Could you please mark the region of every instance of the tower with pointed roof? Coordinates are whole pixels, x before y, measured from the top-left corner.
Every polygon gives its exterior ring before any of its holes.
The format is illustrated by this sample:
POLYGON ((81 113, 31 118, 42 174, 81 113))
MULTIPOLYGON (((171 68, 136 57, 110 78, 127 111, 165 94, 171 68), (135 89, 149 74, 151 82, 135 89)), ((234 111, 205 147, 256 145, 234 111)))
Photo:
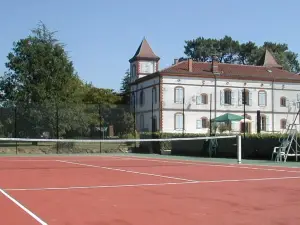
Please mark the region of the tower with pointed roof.
POLYGON ((133 57, 129 60, 130 64, 131 83, 137 79, 148 75, 154 73, 158 71, 158 64, 160 59, 153 51, 146 39, 144 38, 142 41, 133 57))
POLYGON ((266 49, 261 59, 259 60, 258 65, 258 66, 262 66, 272 68, 277 68, 282 69, 283 67, 277 63, 276 59, 275 58, 271 52, 267 49, 266 49))

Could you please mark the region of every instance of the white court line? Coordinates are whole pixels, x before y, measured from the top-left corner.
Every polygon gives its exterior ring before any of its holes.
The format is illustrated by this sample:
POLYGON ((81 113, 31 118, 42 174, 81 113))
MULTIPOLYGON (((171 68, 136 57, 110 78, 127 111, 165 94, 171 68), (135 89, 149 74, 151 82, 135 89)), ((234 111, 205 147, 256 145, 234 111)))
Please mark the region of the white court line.
POLYGON ((38 160, 24 160, 18 159, 20 160, 16 159, 17 160, 14 159, 10 159, 12 160, 0 160, 0 162, 51 162, 56 161, 52 159, 52 160, 49 159, 45 160, 47 159, 43 160, 42 159, 38 160))
POLYGON ((10 200, 23 210, 33 218, 39 223, 42 225, 46 225, 48 224, 41 219, 28 209, 20 203, 15 199, 8 194, 2 189, 0 189, 0 193, 1 193, 10 200))
POLYGON ((11 191, 34 191, 53 190, 63 190, 82 189, 93 189, 108 188, 112 188, 131 187, 150 186, 158 186, 175 185, 188 184, 197 183, 200 181, 196 181, 192 182, 177 182, 159 183, 152 183, 134 184, 129 184, 111 185, 107 185, 89 186, 79 186, 63 187, 37 188, 12 188, 6 189, 4 190, 11 191))
POLYGON ((296 176, 294 177, 279 177, 259 178, 239 179, 217 180, 208 180, 185 182, 180 182, 158 183, 152 183, 136 184, 132 184, 110 185, 88 186, 76 186, 66 187, 36 188, 12 188, 6 189, 4 190, 11 191, 47 191, 62 190, 83 189, 91 189, 112 188, 116 188, 133 187, 154 186, 161 186, 174 185, 195 184, 217 183, 221 183, 240 182, 245 182, 262 181, 281 180, 296 179, 300 179, 300 176, 296 176))
MULTIPOLYGON (((242 166, 230 164, 228 165, 224 164, 220 164, 207 162, 187 162, 179 161, 175 159, 164 160, 158 159, 152 159, 144 157, 128 156, 124 156, 130 158, 133 160, 142 160, 152 162, 150 161, 156 162, 173 163, 189 165, 207 166, 214 167, 235 168, 247 169, 254 170, 273 171, 281 172, 296 173, 300 173, 300 170, 297 171, 293 170, 280 169, 268 168, 257 167, 247 166, 242 166)), ((118 156, 114 156, 117 158, 118 158, 118 156)), ((248 164, 246 165, 250 165, 252 164, 248 164)))
POLYGON ((88 164, 79 163, 63 160, 55 160, 59 162, 71 164, 84 166, 88 167, 99 168, 108 170, 117 171, 123 172, 136 174, 143 175, 153 176, 163 178, 178 180, 190 182, 194 182, 197 180, 193 180, 182 178, 170 176, 166 176, 157 174, 148 173, 144 172, 140 172, 129 170, 115 168, 100 166, 88 164))

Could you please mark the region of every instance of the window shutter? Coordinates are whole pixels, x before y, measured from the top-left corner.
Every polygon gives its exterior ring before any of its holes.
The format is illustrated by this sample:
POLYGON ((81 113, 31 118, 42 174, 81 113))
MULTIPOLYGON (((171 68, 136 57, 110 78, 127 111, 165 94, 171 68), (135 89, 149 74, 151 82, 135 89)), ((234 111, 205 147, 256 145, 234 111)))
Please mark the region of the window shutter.
POLYGON ((176 90, 178 90, 177 95, 178 96, 177 101, 179 103, 181 103, 182 96, 182 92, 180 87, 179 89, 176 90))
POLYGON ((290 103, 288 99, 286 99, 286 106, 289 110, 289 105, 290 103))
POLYGON ((179 92, 178 94, 178 88, 175 88, 174 92, 175 90, 174 99, 175 97, 174 102, 177 103, 178 101, 178 96, 179 92))
POLYGON ((197 129, 201 129, 202 127, 202 120, 197 120, 197 129))
POLYGON ((221 90, 220 93, 220 105, 224 105, 224 90, 221 90))
POLYGON ((175 117, 175 129, 178 129, 179 127, 179 114, 176 114, 175 117))
POLYGON ((242 90, 239 90, 238 93, 239 97, 238 98, 238 105, 241 106, 242 104, 242 90))
POLYGON ((297 96, 297 101, 300 101, 300 93, 298 93, 297 96))
POLYGON ((183 114, 180 114, 180 129, 183 129, 184 125, 183 127, 183 114))
POLYGON ((233 90, 231 93, 231 105, 235 105, 235 93, 233 90))
POLYGON ((252 91, 249 90, 249 106, 252 106, 252 91))
POLYGON ((202 101, 201 96, 197 96, 196 99, 196 104, 199 105, 203 102, 202 101))
POLYGON ((269 116, 266 115, 266 131, 269 131, 270 129, 270 125, 269 116))

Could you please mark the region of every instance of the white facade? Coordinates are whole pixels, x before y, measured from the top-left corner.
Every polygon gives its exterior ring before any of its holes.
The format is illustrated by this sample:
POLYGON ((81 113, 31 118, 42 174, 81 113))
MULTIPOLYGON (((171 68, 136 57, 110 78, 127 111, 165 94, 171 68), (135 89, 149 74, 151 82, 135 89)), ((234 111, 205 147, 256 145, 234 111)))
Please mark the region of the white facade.
MULTIPOLYGON (((256 132, 257 116, 257 110, 260 110, 262 119, 262 132, 281 132, 286 124, 292 123, 297 107, 292 107, 291 112, 287 117, 289 103, 293 101, 300 100, 300 85, 291 83, 275 83, 264 81, 231 80, 217 79, 216 84, 214 79, 169 76, 162 76, 160 81, 158 77, 137 84, 132 86, 132 91, 136 91, 137 100, 136 105, 136 116, 137 130, 144 131, 152 131, 152 125, 151 119, 153 115, 156 119, 156 125, 159 130, 161 125, 161 132, 182 133, 209 133, 209 120, 226 113, 230 113, 243 116, 244 114, 244 106, 242 102, 242 93, 245 88, 248 93, 247 102, 245 109, 247 117, 248 130, 251 134, 256 132), (155 89, 156 95, 152 111, 152 90, 155 89), (160 86, 162 92, 159 100, 160 86), (141 97, 145 98, 140 102, 141 97), (162 104, 158 104, 161 99, 162 104)), ((231 127, 232 131, 241 132, 241 122, 234 122, 231 127)))
POLYGON ((134 93, 131 97, 131 102, 132 106, 135 103, 136 127, 138 131, 152 131, 152 116, 155 120, 155 124, 156 128, 155 130, 159 130, 160 107, 159 92, 159 78, 156 78, 131 86, 131 92, 134 93), (153 101, 151 100, 153 95, 153 101))

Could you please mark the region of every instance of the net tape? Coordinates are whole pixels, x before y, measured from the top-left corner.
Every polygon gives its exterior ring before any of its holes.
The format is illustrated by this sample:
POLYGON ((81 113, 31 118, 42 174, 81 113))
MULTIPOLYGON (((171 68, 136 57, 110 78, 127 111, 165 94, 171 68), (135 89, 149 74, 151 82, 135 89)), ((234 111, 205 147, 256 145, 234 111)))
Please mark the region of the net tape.
POLYGON ((0 141, 21 142, 66 142, 81 143, 85 142, 86 143, 100 143, 98 142, 107 143, 112 143, 133 142, 156 142, 171 141, 175 141, 196 140, 206 140, 219 139, 238 138, 238 134, 237 136, 218 136, 198 137, 194 137, 174 138, 170 138, 150 139, 39 139, 19 138, 0 138, 0 141))

